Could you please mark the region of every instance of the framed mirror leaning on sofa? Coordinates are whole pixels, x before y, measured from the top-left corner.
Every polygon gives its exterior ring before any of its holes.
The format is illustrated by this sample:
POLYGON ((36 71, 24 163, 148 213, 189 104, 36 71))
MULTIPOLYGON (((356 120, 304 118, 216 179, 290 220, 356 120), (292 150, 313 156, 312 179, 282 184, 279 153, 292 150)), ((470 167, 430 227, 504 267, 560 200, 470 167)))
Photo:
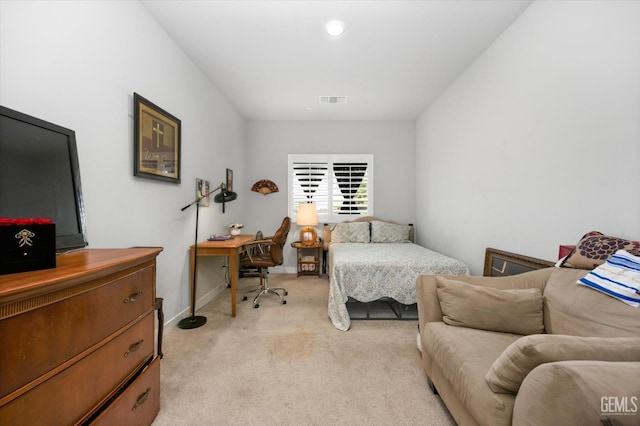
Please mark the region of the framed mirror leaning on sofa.
POLYGON ((544 268, 554 266, 554 262, 491 248, 487 248, 485 254, 484 271, 483 276, 509 276, 544 268))

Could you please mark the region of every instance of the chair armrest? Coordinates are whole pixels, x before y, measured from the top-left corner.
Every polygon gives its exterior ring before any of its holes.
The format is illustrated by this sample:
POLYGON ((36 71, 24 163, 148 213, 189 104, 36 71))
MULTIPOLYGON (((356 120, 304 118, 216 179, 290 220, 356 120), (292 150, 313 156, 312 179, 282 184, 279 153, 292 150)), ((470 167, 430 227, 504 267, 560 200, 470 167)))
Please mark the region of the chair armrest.
POLYGON ((270 239, 266 238, 265 239, 252 241, 245 244, 244 245, 245 248, 248 248, 259 245, 260 246, 267 246, 277 244, 270 239))
POLYGON ((264 253, 266 248, 270 247, 271 245, 275 245, 276 243, 269 239, 264 239, 260 240, 256 240, 243 245, 242 250, 243 254, 248 257, 251 262, 253 262, 252 255, 252 251, 256 249, 262 254, 264 253))
MULTIPOLYGON (((538 288, 542 291, 549 277, 555 268, 550 267, 517 275, 502 277, 466 276, 441 276, 448 279, 464 282, 474 285, 483 286, 499 289, 517 289, 538 288)), ((428 322, 442 322, 442 312, 440 308, 440 302, 437 293, 435 275, 420 275, 416 281, 416 288, 419 322, 420 326, 428 322)))

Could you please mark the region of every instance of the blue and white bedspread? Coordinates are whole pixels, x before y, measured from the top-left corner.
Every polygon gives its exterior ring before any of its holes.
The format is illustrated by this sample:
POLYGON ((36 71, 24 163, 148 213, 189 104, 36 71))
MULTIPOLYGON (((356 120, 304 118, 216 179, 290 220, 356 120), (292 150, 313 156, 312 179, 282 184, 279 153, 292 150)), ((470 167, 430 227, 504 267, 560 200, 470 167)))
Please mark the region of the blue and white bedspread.
POLYGON ((412 243, 332 243, 329 247, 330 284, 328 306, 329 316, 333 324, 338 329, 344 331, 349 330, 351 322, 346 305, 347 299, 351 297, 361 302, 370 302, 385 297, 392 298, 403 304, 416 304, 416 280, 419 275, 427 274, 434 275, 469 275, 468 266, 460 261, 412 243))

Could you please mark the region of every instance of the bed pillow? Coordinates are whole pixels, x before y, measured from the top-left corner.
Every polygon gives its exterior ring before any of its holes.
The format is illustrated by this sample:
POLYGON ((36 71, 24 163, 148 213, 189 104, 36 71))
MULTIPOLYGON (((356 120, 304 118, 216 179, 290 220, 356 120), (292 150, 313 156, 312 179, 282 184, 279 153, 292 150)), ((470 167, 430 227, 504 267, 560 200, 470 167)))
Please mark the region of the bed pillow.
POLYGON ((526 335, 544 332, 543 315, 543 297, 539 288, 521 289, 509 289, 505 290, 469 284, 464 282, 452 280, 436 276, 437 291, 444 322, 449 325, 493 331, 512 333, 526 335))
POLYGON ((594 289, 636 308, 640 307, 640 256, 635 256, 624 250, 618 250, 614 255, 607 259, 605 263, 599 266, 583 277, 578 280, 578 284, 594 289))
POLYGON ((331 232, 331 242, 340 243, 370 243, 370 226, 369 222, 347 222, 343 223, 337 223, 331 232))
POLYGON ((379 221, 371 221, 371 242, 376 243, 387 243, 410 242, 409 237, 411 226, 379 221))
POLYGON ((640 256, 640 242, 605 235, 597 231, 593 231, 584 235, 574 248, 561 263, 561 267, 566 267, 580 269, 593 269, 602 264, 612 255, 618 250, 625 250, 636 256, 640 256))
POLYGON ((522 382, 532 369, 541 364, 560 361, 579 360, 618 361, 640 361, 640 338, 634 337, 625 338, 581 337, 565 335, 539 334, 522 337, 508 346, 494 362, 485 377, 487 383, 493 392, 500 393, 517 393, 522 382))

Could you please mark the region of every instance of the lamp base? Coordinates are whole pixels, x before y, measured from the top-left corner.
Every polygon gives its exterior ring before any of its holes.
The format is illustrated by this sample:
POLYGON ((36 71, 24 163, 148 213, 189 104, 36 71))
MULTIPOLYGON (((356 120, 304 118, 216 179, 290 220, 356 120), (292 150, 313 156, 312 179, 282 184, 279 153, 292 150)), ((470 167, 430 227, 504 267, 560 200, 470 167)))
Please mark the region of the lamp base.
POLYGON ((317 241, 317 232, 315 228, 306 226, 308 227, 302 227, 300 234, 300 240, 303 245, 307 245, 309 246, 314 245, 317 241))
POLYGON ((190 316, 179 321, 178 328, 185 329, 190 329, 197 328, 203 326, 207 322, 207 318, 203 316, 190 316))

